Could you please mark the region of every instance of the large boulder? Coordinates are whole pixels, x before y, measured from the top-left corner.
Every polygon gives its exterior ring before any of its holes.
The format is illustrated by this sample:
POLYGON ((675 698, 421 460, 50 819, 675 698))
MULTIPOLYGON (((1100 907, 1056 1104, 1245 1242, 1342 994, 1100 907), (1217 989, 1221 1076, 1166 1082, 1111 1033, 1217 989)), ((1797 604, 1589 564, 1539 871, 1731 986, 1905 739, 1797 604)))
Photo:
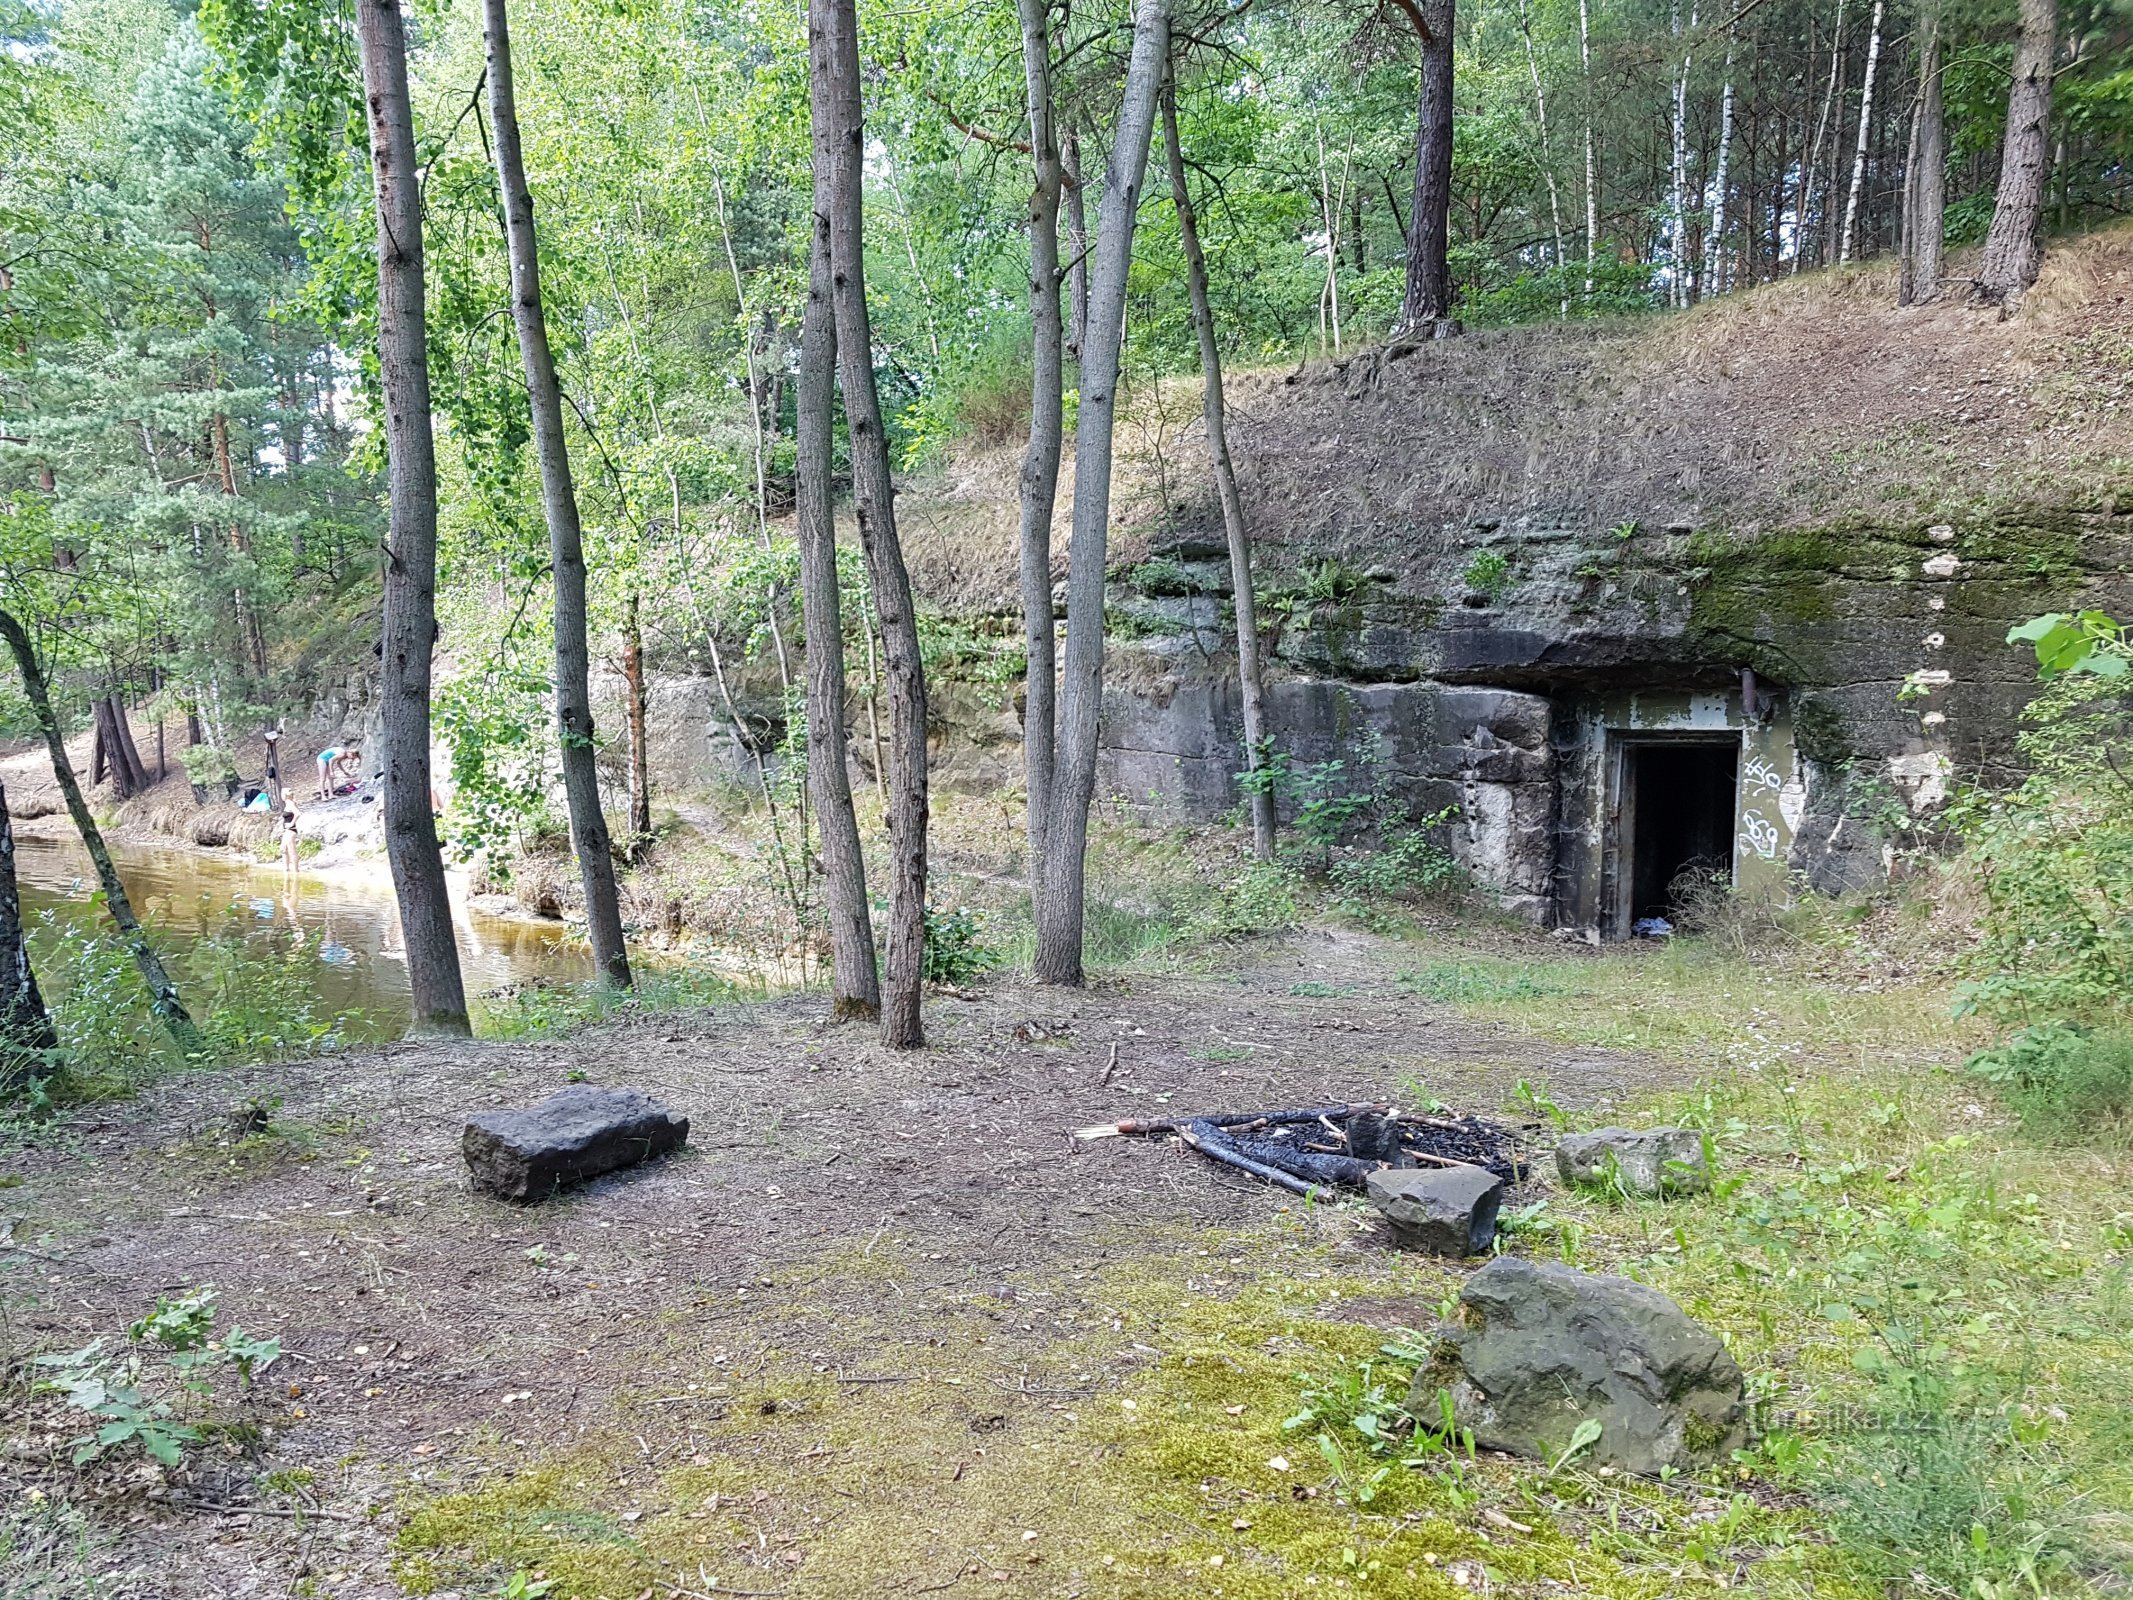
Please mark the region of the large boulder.
POLYGON ((658 1102, 634 1090, 578 1085, 568 1087, 529 1109, 476 1113, 466 1123, 461 1146, 476 1188, 511 1201, 542 1199, 556 1189, 667 1153, 685 1143, 690 1123, 658 1102))
POLYGON ((1477 1166, 1378 1169, 1366 1178, 1367 1197, 1389 1223, 1398 1242, 1408 1248, 1454 1257, 1485 1253, 1492 1245, 1504 1183, 1492 1173, 1477 1166))
POLYGON ((1653 1197, 1708 1188, 1710 1175, 1702 1134, 1693 1128, 1665 1127, 1636 1130, 1612 1127, 1564 1136, 1555 1150, 1558 1170, 1565 1182, 1585 1186, 1609 1186, 1618 1178, 1630 1194, 1653 1197))
POLYGON ((1691 1469, 1721 1458, 1746 1440, 1741 1369, 1719 1341, 1656 1289, 1623 1277, 1587 1274, 1567 1267, 1501 1256, 1473 1275, 1462 1294, 1465 1321, 1444 1331, 1456 1368, 1448 1377, 1441 1364, 1418 1372, 1408 1406, 1424 1422, 1439 1416, 1438 1389, 1450 1388, 1457 1422, 1485 1447, 1551 1461, 1570 1448, 1582 1422, 1597 1422, 1600 1434, 1584 1459, 1651 1476, 1666 1468, 1691 1469))

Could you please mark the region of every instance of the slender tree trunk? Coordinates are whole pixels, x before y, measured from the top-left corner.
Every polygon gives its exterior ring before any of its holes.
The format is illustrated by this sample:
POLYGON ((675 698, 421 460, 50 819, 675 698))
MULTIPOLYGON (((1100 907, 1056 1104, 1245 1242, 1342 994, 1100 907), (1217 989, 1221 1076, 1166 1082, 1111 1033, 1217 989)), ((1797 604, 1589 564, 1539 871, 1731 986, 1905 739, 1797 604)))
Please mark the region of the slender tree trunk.
MULTIPOLYGON (((1803 178, 1795 229, 1793 271, 1797 272, 1808 255, 1807 244, 1810 234, 1810 221, 1823 142, 1829 127, 1840 79, 1845 0, 1839 0, 1831 43, 1831 65, 1826 88, 1803 178)), ((1815 233, 1825 233, 1816 219, 1815 233)))
POLYGON ((1588 298, 1593 294, 1599 220, 1598 171, 1592 109, 1592 94, 1589 0, 1579 0, 1580 49, 1584 83, 1584 140, 1586 235, 1586 268, 1584 291, 1588 298))
POLYGON ((832 962, 832 1017, 838 1020, 878 1021, 881 1010, 881 990, 866 887, 861 837, 853 805, 847 746, 844 644, 832 494, 837 344, 830 225, 835 150, 830 125, 820 120, 814 130, 814 185, 808 293, 804 308, 796 389, 796 493, 807 674, 808 776, 820 825, 832 962))
MULTIPOLYGON (((1163 94, 1162 113, 1171 187, 1187 268, 1188 286, 1203 373, 1203 406, 1210 458, 1227 539, 1233 588, 1246 770, 1257 774, 1267 754, 1263 678, 1252 576, 1249 536, 1226 436, 1226 409, 1221 361, 1209 299, 1207 272, 1186 177, 1176 113, 1174 67, 1163 94)), ((1276 816, 1272 791, 1254 784, 1250 797, 1255 857, 1264 863, 1274 859, 1276 816)))
MULTIPOLYGON (((1689 271, 1683 267, 1686 252, 1687 94, 1693 59, 1693 47, 1685 45, 1673 86, 1671 136, 1671 180, 1669 194, 1669 238, 1670 300, 1678 308, 1690 303, 1689 271)), ((1674 0, 1671 29, 1676 38, 1683 37, 1679 0, 1674 0)), ((1692 5, 1687 28, 1692 37, 1697 26, 1696 8, 1692 5)))
POLYGON ((542 304, 534 209, 520 145, 506 0, 484 0, 487 78, 497 173, 504 207, 511 280, 512 313, 525 375, 551 553, 555 671, 554 695, 563 786, 586 909, 588 936, 597 966, 610 987, 626 989, 633 985, 622 929, 612 847, 599 795, 589 677, 587 576, 580 519, 564 428, 561 396, 542 304))
POLYGON ((1983 302, 2004 304, 2034 283, 2041 257, 2038 233, 2048 173, 2048 132, 2057 14, 2056 0, 2020 0, 2021 29, 2015 51, 2007 120, 1994 213, 1983 251, 1975 293, 1983 302))
POLYGON ((1062 168, 1068 227, 1067 237, 1069 258, 1066 277, 1069 309, 1065 346, 1066 358, 1078 363, 1082 358, 1088 318, 1088 258, 1089 242, 1078 132, 1070 122, 1066 130, 1062 168))
MULTIPOLYGON (((1530 10, 1527 0, 1519 0, 1519 18, 1529 72, 1536 98, 1537 130, 1541 166, 1549 197, 1554 248, 1553 263, 1560 275, 1565 265, 1565 247, 1561 207, 1549 139, 1546 98, 1537 60, 1530 23, 1530 10)), ((1567 317, 1567 292, 1560 311, 1567 317)))
POLYGON ((1019 0, 1034 181, 1027 209, 1030 240, 1028 299, 1032 329, 1032 417, 1019 483, 1019 568, 1026 660, 1023 731, 1029 878, 1033 900, 1039 885, 1055 757, 1056 707, 1055 623, 1052 596, 1052 528, 1062 450, 1064 338, 1060 300, 1059 213, 1065 174, 1056 146, 1049 31, 1050 0, 1019 0))
POLYGON ((1882 38, 1881 29, 1885 11, 1885 0, 1876 0, 1871 27, 1854 158, 1838 254, 1839 264, 1848 264, 1851 258, 1860 197, 1865 175, 1875 87, 1882 38))
POLYGON ((23 928, 12 825, 4 790, 0 787, 0 1094, 8 1094, 50 1074, 59 1040, 36 981, 23 928))
POLYGON ((882 1040, 890 1048, 916 1048, 924 1043, 922 1019, 928 808, 927 699, 913 597, 897 531, 887 447, 873 368, 873 343, 863 265, 862 181, 864 144, 855 0, 813 0, 810 9, 812 111, 816 127, 828 129, 832 185, 829 221, 838 361, 851 449, 856 514, 882 629, 890 705, 892 768, 887 823, 892 853, 890 910, 882 1014, 882 1040))
POLYGON ((1426 0, 1413 14, 1421 40, 1415 175, 1412 210, 1409 218, 1407 275, 1399 326, 1408 333, 1448 332, 1452 294, 1448 263, 1453 121, 1453 48, 1454 0, 1426 0))
POLYGON ((199 1032, 133 911, 127 892, 82 792, 66 750, 65 741, 50 700, 47 682, 28 634, 12 614, 0 610, 0 632, 14 656, 33 715, 43 735, 63 799, 93 863, 108 909, 150 992, 153 1009, 182 1053, 190 1057, 200 1053, 203 1045, 199 1032))
POLYGON ((629 801, 633 856, 645 848, 653 834, 648 751, 648 712, 640 614, 640 599, 633 581, 628 600, 628 613, 623 653, 628 739, 629 801))
POLYGON ((430 697, 435 640, 436 473, 426 349, 421 195, 408 86, 405 37, 398 0, 355 0, 378 222, 380 366, 387 427, 390 538, 385 564, 381 686, 385 845, 396 889, 411 995, 413 1033, 464 1036, 470 1031, 443 865, 431 804, 430 697))
POLYGON ((1081 370, 1058 764, 1053 783, 1041 892, 1037 898, 1035 976, 1044 983, 1081 983, 1088 813, 1094 790, 1103 677, 1105 568, 1110 507, 1113 441, 1127 282, 1137 210, 1146 170, 1157 100, 1169 53, 1168 0, 1135 0, 1133 45, 1103 193, 1097 258, 1091 286, 1088 338, 1081 370))
POLYGON ((1942 271, 1946 173, 1946 154, 1939 7, 1928 0, 1919 21, 1919 86, 1911 120, 1903 194, 1900 305, 1923 304, 1937 298, 1942 271))
POLYGON ((1706 235, 1701 280, 1704 295, 1709 296, 1723 292, 1722 275, 1724 271, 1723 242, 1727 212, 1730 150, 1733 141, 1735 97, 1733 74, 1735 37, 1729 29, 1722 91, 1720 130, 1706 235))

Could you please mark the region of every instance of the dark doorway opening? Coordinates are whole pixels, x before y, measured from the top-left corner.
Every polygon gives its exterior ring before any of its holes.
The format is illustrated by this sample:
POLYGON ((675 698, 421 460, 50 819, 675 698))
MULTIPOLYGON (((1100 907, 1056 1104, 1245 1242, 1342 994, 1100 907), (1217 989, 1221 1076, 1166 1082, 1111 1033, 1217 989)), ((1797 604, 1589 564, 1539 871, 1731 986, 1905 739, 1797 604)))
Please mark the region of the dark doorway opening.
POLYGON ((1637 743, 1626 748, 1632 819, 1628 881, 1630 922, 1676 914, 1677 883, 1688 873, 1732 879, 1739 739, 1723 741, 1678 741, 1637 743))

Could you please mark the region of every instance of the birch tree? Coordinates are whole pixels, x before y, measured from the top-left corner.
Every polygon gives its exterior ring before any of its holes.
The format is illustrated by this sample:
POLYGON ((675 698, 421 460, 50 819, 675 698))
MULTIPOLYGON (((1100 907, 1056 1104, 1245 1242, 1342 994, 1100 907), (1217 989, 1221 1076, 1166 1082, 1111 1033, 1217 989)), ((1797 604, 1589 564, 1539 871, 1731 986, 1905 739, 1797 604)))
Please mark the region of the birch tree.
MULTIPOLYGON (((1225 530, 1231 571, 1246 772, 1259 773, 1267 754, 1263 679, 1249 536, 1226 434, 1226 410, 1221 359, 1208 292, 1207 270, 1187 181, 1176 110, 1174 67, 1165 82, 1161 107, 1171 189, 1187 268, 1188 288, 1203 375, 1203 408, 1210 460, 1225 530)), ((1274 860, 1276 825, 1275 796, 1265 783, 1248 783, 1255 855, 1262 863, 1274 860)))
POLYGON ((565 435, 561 395, 542 302, 533 202, 520 143, 506 0, 484 0, 486 71, 496 166, 504 212, 511 284, 511 311, 525 377, 550 550, 553 590, 554 697, 561 768, 571 835, 585 901, 589 942, 602 977, 615 989, 631 988, 632 977, 622 929, 612 847, 599 793, 589 679, 587 576, 578 503, 565 435))
POLYGON ((1584 131, 1586 266, 1584 290, 1588 298, 1593 291, 1597 252, 1599 204, 1598 193, 1599 183, 1592 103, 1593 93, 1591 60, 1589 0, 1579 0, 1579 39, 1584 91, 1584 131))
POLYGON ((1728 209, 1729 161, 1733 139, 1735 92, 1733 73, 1736 41, 1733 31, 1729 27, 1721 100, 1720 130, 1704 245, 1703 265, 1699 280, 1701 293, 1706 296, 1723 292, 1724 259, 1722 246, 1728 209))
POLYGON ((1108 157, 1081 370, 1059 746, 1045 833, 1045 855, 1036 911, 1036 977, 1047 984, 1079 984, 1083 978, 1082 947, 1088 812, 1094 789, 1103 678, 1104 589, 1116 401, 1132 243, 1169 43, 1168 0, 1136 0, 1132 46, 1119 116, 1108 157))
POLYGON ((1876 0, 1871 24, 1853 164, 1838 251, 1838 264, 1848 264, 1851 258, 1860 196, 1864 180, 1886 0, 1876 0))
POLYGON ((412 1003, 411 1033, 465 1036, 470 1029, 432 803, 430 752, 432 656, 436 638, 435 603, 437 483, 426 345, 422 199, 408 86, 405 36, 398 0, 357 0, 357 29, 368 118, 377 228, 379 375, 386 409, 390 533, 386 547, 380 684, 386 849, 398 902, 412 1003))
POLYGON ((896 526, 888 451, 873 365, 874 343, 865 286, 862 213, 865 136, 862 111, 855 0, 814 0, 809 9, 811 110, 815 127, 829 133, 826 161, 831 179, 828 213, 832 296, 839 373, 850 442, 855 506, 864 553, 881 626, 890 712, 890 774, 887 822, 892 854, 890 909, 881 1026, 882 1042, 893 1049, 923 1045, 922 1009, 928 810, 927 765, 927 699, 913 597, 896 526))

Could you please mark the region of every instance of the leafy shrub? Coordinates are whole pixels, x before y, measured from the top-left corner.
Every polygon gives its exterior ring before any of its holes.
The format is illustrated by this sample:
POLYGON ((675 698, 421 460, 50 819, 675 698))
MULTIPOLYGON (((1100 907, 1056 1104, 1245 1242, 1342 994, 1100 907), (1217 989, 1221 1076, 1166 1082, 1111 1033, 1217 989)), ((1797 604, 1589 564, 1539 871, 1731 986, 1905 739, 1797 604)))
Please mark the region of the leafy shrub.
POLYGON ((1483 550, 1473 554, 1462 573, 1462 579, 1469 591, 1481 594, 1492 603, 1499 601, 1511 586, 1512 572, 1509 560, 1501 551, 1483 550))
POLYGON ((1457 814, 1454 807, 1388 832, 1378 849, 1334 860, 1328 876, 1343 900, 1342 909, 1353 911, 1355 900, 1425 898, 1443 893, 1464 882, 1464 871, 1449 850, 1435 840, 1434 834, 1457 814))
POLYGON ((982 924, 976 913, 964 906, 945 911, 929 905, 925 909, 923 971, 925 982, 960 985, 999 965, 1002 957, 982 940, 982 924))
POLYGON ((2090 1032, 2062 1023, 2041 1023, 2018 1031, 2002 1046, 1973 1055, 1968 1069, 1999 1091, 2029 1134, 2054 1142, 2076 1142, 2119 1124, 2133 1107, 2133 1032, 2090 1032))

